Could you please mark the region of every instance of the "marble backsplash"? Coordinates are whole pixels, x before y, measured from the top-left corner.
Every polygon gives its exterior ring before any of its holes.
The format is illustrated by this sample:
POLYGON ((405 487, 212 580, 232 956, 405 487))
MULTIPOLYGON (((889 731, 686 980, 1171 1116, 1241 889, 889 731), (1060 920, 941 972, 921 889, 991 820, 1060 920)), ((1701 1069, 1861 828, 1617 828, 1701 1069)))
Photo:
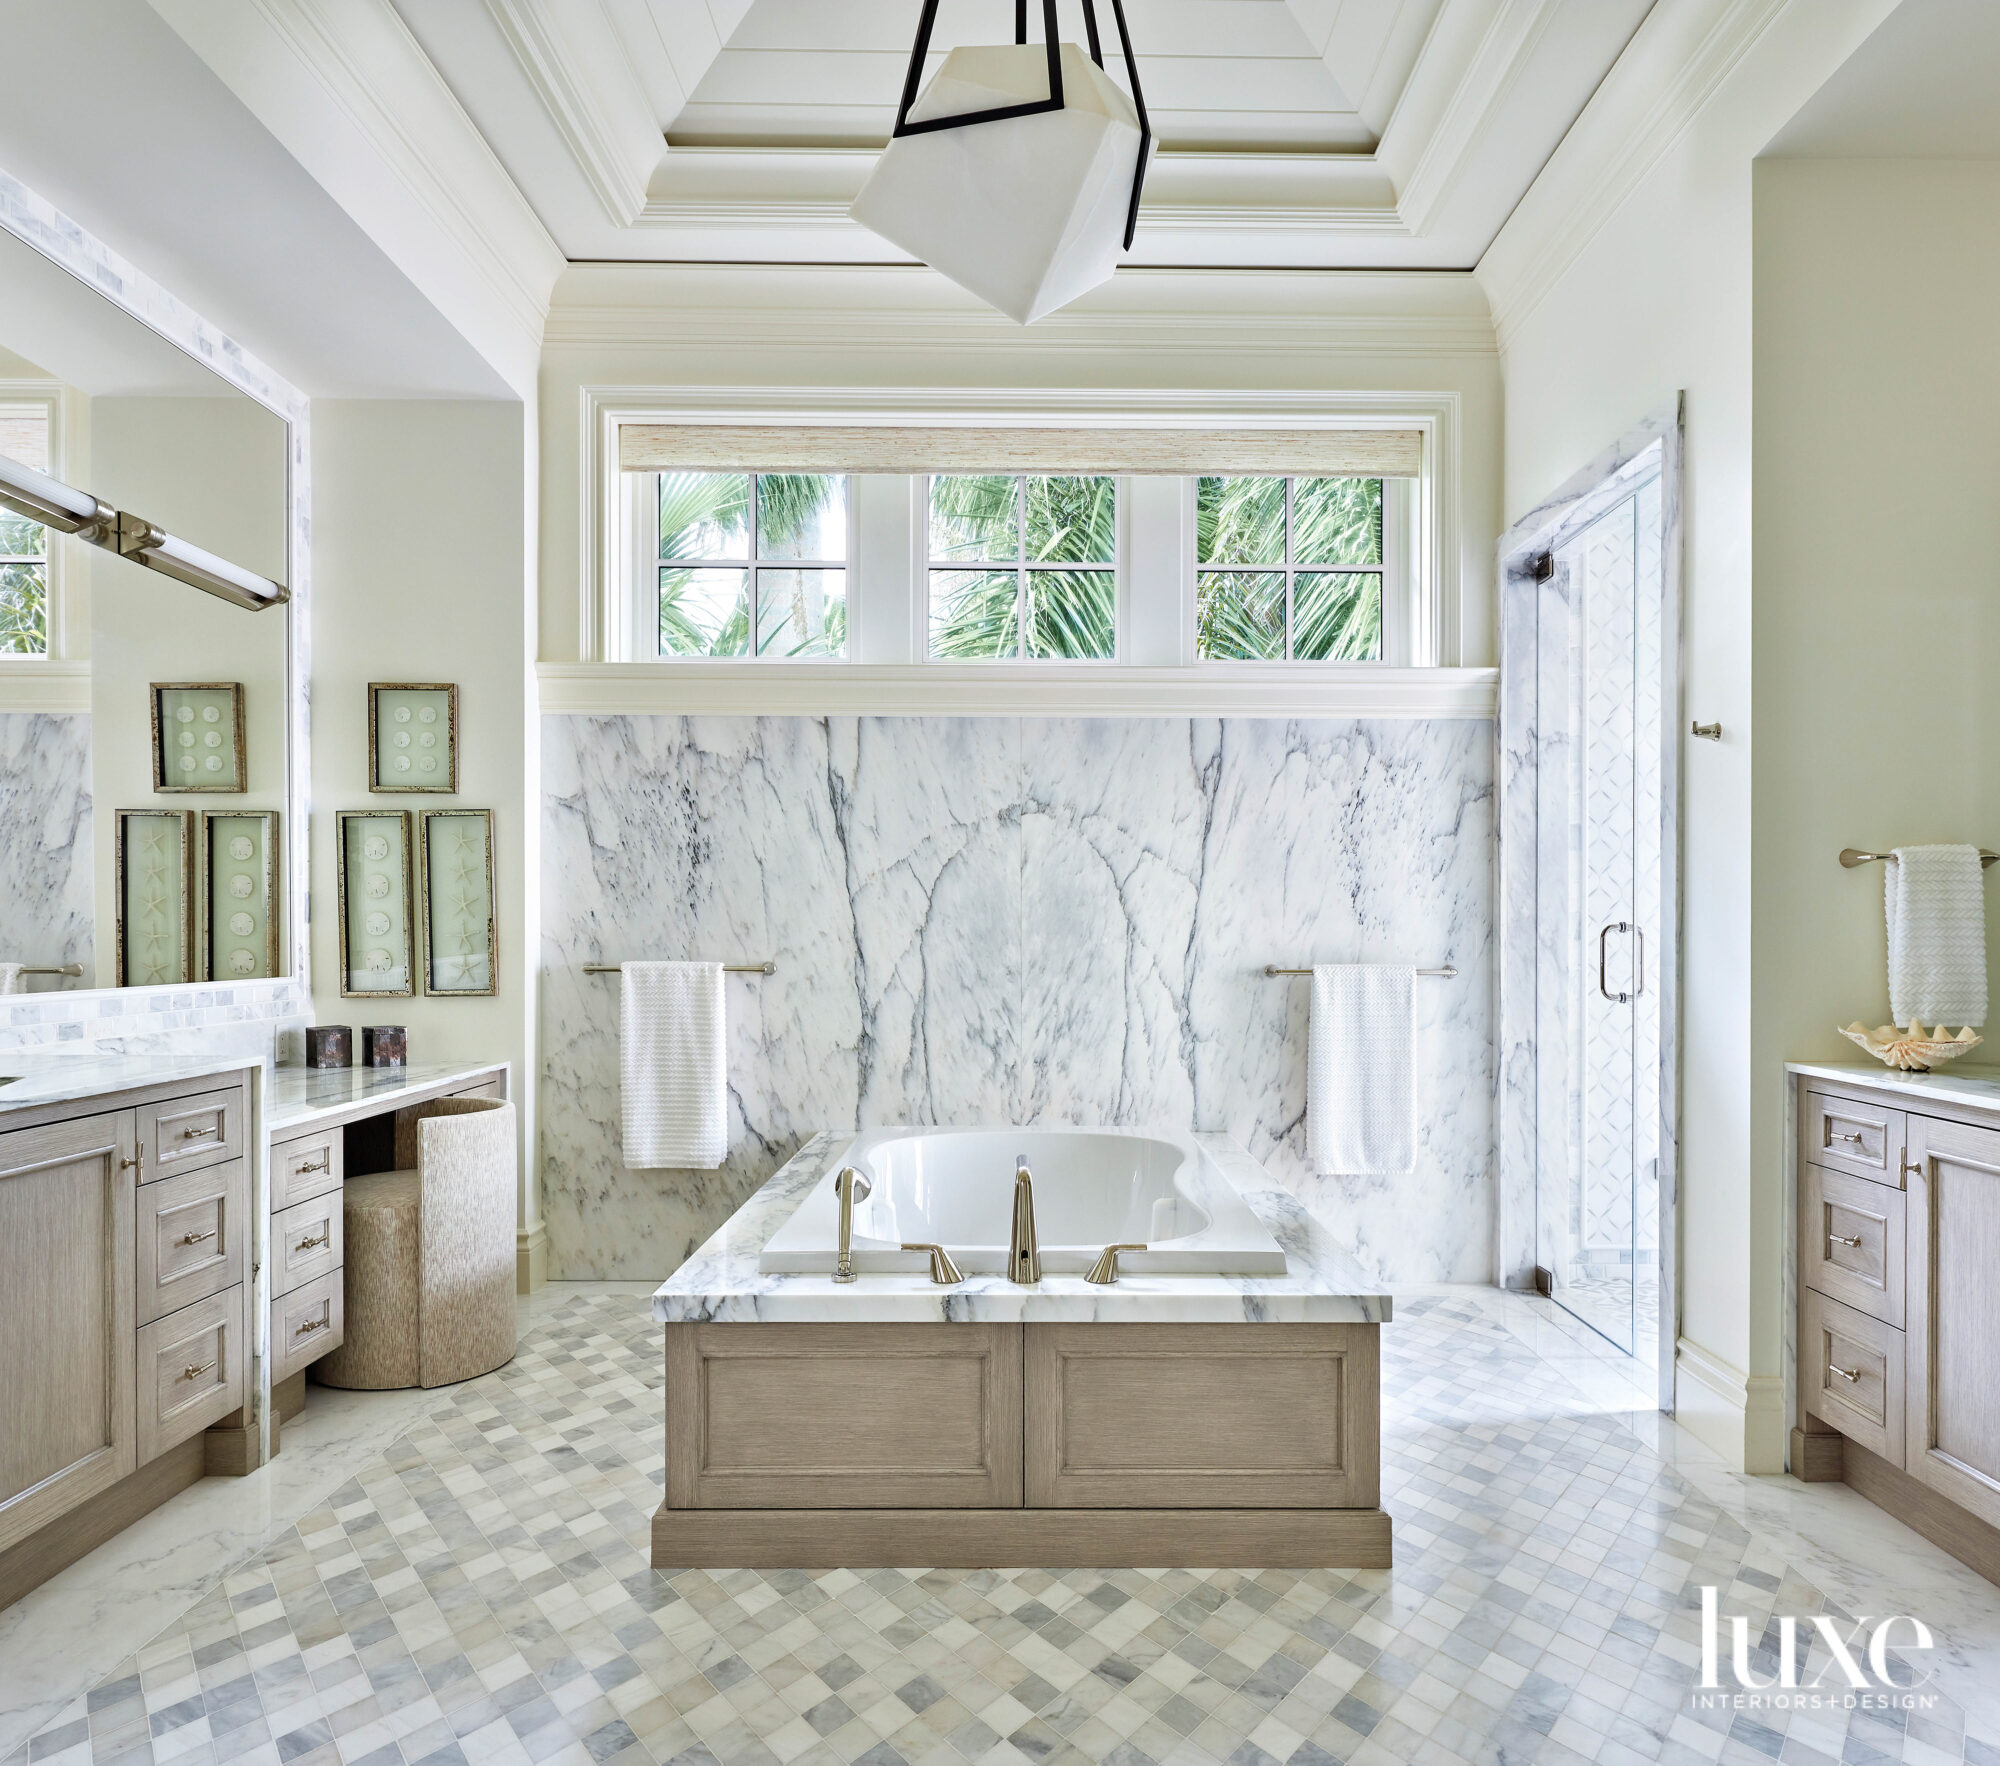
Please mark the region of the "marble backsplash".
POLYGON ((555 1277, 662 1279, 817 1129, 907 1123, 1149 1123, 1233 1134, 1375 1272, 1400 1281, 1487 1281, 1493 1270, 1493 726, 1478 720, 1102 720, 592 717, 544 716, 542 1189, 555 1277), (1459 977, 1418 982, 1415 1049, 1421 1130, 1418 1169, 1406 1177, 1323 1177, 1308 1169, 1304 1130, 1307 982, 1265 977, 1264 966, 1317 959, 1455 963, 1459 977), (716 1172, 630 1171, 620 1160, 617 980, 583 974, 585 962, 684 955, 778 964, 772 977, 729 977, 730 1155, 716 1172))
MULTIPOLYGON (((55 967, 81 962, 86 972, 81 981, 61 983, 64 987, 94 985, 92 802, 90 792, 90 719, 86 713, 0 712, 0 871, 0 961, 55 967)), ((35 992, 56 988, 55 977, 40 977, 31 982, 35 992)))

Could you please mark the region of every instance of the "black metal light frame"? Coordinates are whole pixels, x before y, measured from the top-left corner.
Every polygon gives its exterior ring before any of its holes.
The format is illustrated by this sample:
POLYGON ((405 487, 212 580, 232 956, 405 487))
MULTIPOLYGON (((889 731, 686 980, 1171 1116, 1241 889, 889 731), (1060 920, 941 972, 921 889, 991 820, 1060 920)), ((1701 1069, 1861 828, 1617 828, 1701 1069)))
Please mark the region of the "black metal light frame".
MULTIPOLYGON (((1042 0, 1049 92, 1048 98, 910 123, 908 114, 918 94, 940 0, 924 0, 892 137, 929 133, 1057 111, 1064 107, 1056 0, 1042 0)), ((1152 133, 1121 0, 1111 0, 1134 104, 1140 122, 1141 135, 1123 242, 1128 252, 1133 243, 1152 133)), ((1088 47, 1093 62, 1102 70, 1104 64, 1094 0, 1082 0, 1088 47)), ((1027 0, 1015 0, 1016 45, 1027 44, 1027 0)))

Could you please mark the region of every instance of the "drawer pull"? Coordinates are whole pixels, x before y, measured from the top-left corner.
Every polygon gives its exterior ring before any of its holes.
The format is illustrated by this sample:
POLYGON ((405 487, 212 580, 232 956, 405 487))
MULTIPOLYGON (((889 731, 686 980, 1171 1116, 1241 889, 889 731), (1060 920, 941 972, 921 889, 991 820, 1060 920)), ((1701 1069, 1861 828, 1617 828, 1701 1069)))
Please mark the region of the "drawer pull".
POLYGON ((214 1369, 218 1363, 214 1358, 204 1364, 186 1366, 178 1377, 178 1381, 192 1380, 214 1369))
POLYGON ((295 1329, 294 1336, 299 1337, 307 1336, 328 1328, 330 1324, 330 1317, 324 1317, 306 1322, 295 1329))
POLYGON ((122 1170, 140 1167, 141 1161, 138 1157, 133 1158, 119 1158, 118 1163, 118 1169, 122 1170))
POLYGON ((1924 1167, 1922 1163, 1912 1163, 1905 1154, 1902 1160, 1901 1168, 1903 1176, 1910 1177, 1922 1177, 1924 1173, 1924 1167))
POLYGON ((205 1127, 193 1127, 183 1130, 179 1138, 183 1140, 191 1140, 216 1136, 221 1132, 219 1126, 212 1125, 205 1127))
POLYGON ((1864 1136, 1859 1132, 1845 1132, 1833 1131, 1830 1136, 1831 1140, 1846 1142, 1858 1147, 1864 1145, 1864 1136))
POLYGON ((195 1245, 217 1236, 217 1229, 212 1228, 186 1233, 179 1239, 178 1243, 183 1246, 190 1246, 195 1245))
POLYGON ((1849 1237, 1833 1233, 1828 1233, 1829 1244, 1837 1244, 1852 1248, 1859 1247, 1863 1240, 1858 1236, 1849 1237))
POLYGON ((1851 1384, 1858 1383, 1861 1376, 1858 1370, 1848 1370, 1837 1365, 1828 1363, 1828 1372, 1841 1378, 1851 1384))
POLYGON ((327 1172, 330 1167, 330 1149, 322 1149, 315 1162, 298 1164, 293 1168, 294 1174, 300 1176, 327 1172))
POLYGON ((297 1242, 294 1247, 295 1255, 330 1245, 330 1224, 316 1237, 310 1237, 297 1242))

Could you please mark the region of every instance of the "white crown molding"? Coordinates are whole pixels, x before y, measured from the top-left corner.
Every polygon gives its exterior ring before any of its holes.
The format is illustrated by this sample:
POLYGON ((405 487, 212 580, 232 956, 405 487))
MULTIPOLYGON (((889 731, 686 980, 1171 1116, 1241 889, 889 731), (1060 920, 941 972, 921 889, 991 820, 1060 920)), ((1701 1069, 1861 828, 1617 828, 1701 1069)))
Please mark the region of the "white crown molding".
POLYGON ((624 43, 596 0, 574 0, 558 9, 541 0, 485 0, 486 7, 547 115, 611 222, 618 227, 632 226, 646 207, 648 185, 666 147, 653 107, 635 75, 624 43))
POLYGON ((1477 273, 1491 300, 1496 331, 1502 346, 1574 263, 1587 245, 1655 167, 1791 0, 1687 0, 1654 7, 1479 262, 1477 273))
POLYGON ((564 256, 388 0, 151 0, 153 7, 518 393, 531 396, 538 371, 541 324, 564 256))
POLYGON ((539 664, 540 706, 545 715, 925 716, 1371 718, 1492 718, 1497 698, 1497 669, 1389 668, 1372 664, 1249 664, 1162 668, 1083 664, 887 665, 698 662, 539 664))
POLYGON ((37 657, 0 657, 0 713, 88 713, 91 708, 91 669, 88 661, 68 662, 37 657))

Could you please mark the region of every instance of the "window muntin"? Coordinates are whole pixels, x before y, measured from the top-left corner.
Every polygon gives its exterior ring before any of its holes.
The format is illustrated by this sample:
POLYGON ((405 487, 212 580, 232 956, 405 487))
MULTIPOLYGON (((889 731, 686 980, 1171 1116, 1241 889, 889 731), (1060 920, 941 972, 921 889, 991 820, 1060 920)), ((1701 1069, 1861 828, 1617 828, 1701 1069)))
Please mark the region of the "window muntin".
POLYGON ((838 659, 845 655, 847 626, 848 484, 843 475, 670 472, 658 474, 656 575, 658 654, 664 658, 838 659))
POLYGON ((1195 481, 1196 655, 1200 660, 1376 661, 1383 657, 1384 485, 1380 478, 1203 477, 1195 481))
MULTIPOLYGON (((0 655, 47 655, 50 554, 47 528, 8 511, 0 511, 0 655)), ((0 403, 0 451, 37 471, 49 471, 50 402, 44 400, 0 403)))
POLYGON ((928 482, 928 655, 935 660, 1114 660, 1117 652, 1117 481, 1110 476, 962 475, 932 477, 928 482))

